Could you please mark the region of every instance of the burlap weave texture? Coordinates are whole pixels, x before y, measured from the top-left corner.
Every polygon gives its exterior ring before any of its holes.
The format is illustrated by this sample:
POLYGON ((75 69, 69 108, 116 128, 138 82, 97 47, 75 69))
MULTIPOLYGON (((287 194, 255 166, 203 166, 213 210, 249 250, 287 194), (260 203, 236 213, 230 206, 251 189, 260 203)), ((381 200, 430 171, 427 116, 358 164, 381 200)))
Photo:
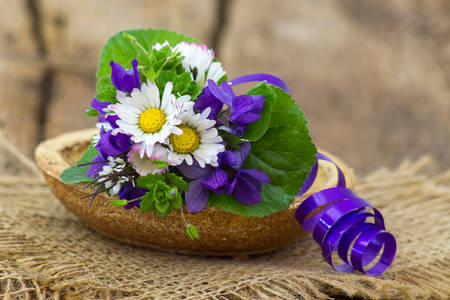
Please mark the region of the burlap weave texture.
POLYGON ((78 299, 146 299, 150 298, 163 299, 179 298, 192 299, 254 299, 326 299, 346 296, 375 299, 444 299, 450 296, 450 275, 450 171, 431 179, 419 174, 427 162, 427 158, 414 163, 405 162, 396 170, 381 169, 358 181, 356 192, 380 209, 384 215, 388 230, 396 236, 398 244, 397 256, 391 268, 378 279, 358 274, 339 274, 323 261, 319 246, 308 236, 270 254, 251 257, 247 259, 197 257, 172 254, 128 246, 107 238, 87 228, 55 199, 41 180, 34 177, 21 177, 5 176, 0 177, 0 295, 6 299, 57 299, 61 298, 78 299))

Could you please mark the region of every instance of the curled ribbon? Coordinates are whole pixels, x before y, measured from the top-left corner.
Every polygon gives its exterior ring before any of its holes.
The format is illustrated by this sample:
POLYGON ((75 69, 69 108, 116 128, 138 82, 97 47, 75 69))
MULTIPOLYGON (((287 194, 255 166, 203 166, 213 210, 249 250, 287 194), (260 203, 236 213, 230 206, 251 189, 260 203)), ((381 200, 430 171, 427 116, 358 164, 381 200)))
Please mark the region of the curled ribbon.
MULTIPOLYGON (((330 162, 336 167, 338 174, 338 180, 336 186, 315 193, 304 200, 296 210, 295 217, 305 231, 313 231, 313 237, 322 249, 322 257, 336 270, 342 272, 350 272, 354 270, 358 270, 369 276, 377 276, 381 274, 390 266, 394 259, 396 251, 396 242, 394 236, 385 230, 384 219, 380 212, 365 200, 359 197, 352 191, 346 188, 345 176, 340 168, 328 157, 321 153, 317 153, 317 160, 304 183, 298 196, 303 195, 313 184, 317 176, 319 159, 330 162), (343 263, 337 265, 333 260, 333 255, 336 251, 343 263)), ((290 95, 290 90, 285 82, 279 78, 270 74, 259 73, 238 77, 226 83, 230 86, 257 81, 265 81, 278 87, 290 95)))
POLYGON ((367 202, 345 187, 345 176, 338 166, 328 157, 322 153, 318 153, 316 162, 302 188, 299 196, 303 195, 312 185, 317 175, 318 161, 323 160, 333 163, 338 170, 338 182, 335 187, 329 188, 315 193, 304 200, 296 210, 295 217, 305 231, 313 231, 313 237, 322 248, 322 256, 335 270, 343 272, 350 272, 356 269, 370 276, 377 276, 383 273, 392 263, 396 253, 396 242, 394 236, 385 230, 384 220, 380 212, 367 202), (336 264, 332 258, 336 251, 343 264, 336 264), (372 224, 368 219, 374 219, 372 224))

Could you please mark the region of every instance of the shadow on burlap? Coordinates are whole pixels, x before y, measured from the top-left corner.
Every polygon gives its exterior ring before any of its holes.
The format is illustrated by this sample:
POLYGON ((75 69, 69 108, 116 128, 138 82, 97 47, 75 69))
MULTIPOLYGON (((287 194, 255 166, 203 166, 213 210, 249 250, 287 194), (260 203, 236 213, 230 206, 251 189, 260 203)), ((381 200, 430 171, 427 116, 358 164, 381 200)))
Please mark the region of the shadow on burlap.
POLYGON ((105 237, 87 228, 55 199, 40 178, 21 175, 4 175, 0 177, 0 295, 6 299, 25 298, 55 299, 62 298, 90 299, 145 298, 236 299, 259 298, 300 299, 323 299, 349 297, 380 299, 408 299, 449 298, 450 276, 449 252, 450 246, 450 170, 440 176, 429 178, 420 175, 421 169, 427 166, 430 160, 425 158, 415 163, 405 162, 396 170, 381 169, 362 179, 357 183, 356 192, 380 209, 384 215, 388 229, 396 236, 398 244, 397 257, 389 270, 377 279, 359 274, 339 274, 323 261, 319 247, 309 235, 271 254, 255 256, 245 259, 198 257, 168 254, 163 252, 128 246, 105 237))

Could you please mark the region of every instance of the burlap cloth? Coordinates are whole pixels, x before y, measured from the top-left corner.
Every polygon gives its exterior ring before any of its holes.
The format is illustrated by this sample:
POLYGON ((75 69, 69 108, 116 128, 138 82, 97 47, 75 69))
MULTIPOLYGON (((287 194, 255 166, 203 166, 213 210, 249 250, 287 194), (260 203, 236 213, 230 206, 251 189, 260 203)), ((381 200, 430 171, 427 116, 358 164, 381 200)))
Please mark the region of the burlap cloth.
POLYGON ((425 158, 413 163, 405 162, 396 170, 381 169, 358 181, 356 192, 380 209, 384 215, 389 231, 396 236, 398 244, 397 256, 391 268, 379 278, 373 278, 359 274, 339 274, 323 261, 319 247, 309 235, 271 254, 250 257, 246 259, 197 257, 178 255, 128 246, 105 237, 89 229, 59 203, 51 194, 41 179, 22 172, 20 176, 3 175, 0 179, 0 295, 7 299, 23 298, 28 299, 64 298, 89 299, 96 298, 107 299, 132 298, 239 299, 244 298, 321 299, 349 297, 379 299, 448 298, 450 294, 450 270, 449 265, 450 233, 450 171, 437 177, 431 178, 421 175, 421 170, 430 160, 425 158))

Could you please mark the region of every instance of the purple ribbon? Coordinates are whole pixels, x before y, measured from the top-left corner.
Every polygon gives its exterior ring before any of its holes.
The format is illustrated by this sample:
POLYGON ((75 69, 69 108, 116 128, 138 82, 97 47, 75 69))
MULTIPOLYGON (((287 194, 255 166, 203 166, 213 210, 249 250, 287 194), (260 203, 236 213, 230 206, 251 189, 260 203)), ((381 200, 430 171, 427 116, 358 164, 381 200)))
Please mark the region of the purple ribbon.
MULTIPOLYGON (((342 272, 350 272, 358 270, 369 276, 377 276, 381 274, 390 266, 394 259, 396 251, 396 242, 394 236, 386 231, 383 217, 379 211, 366 201, 358 196, 352 191, 346 188, 345 176, 340 168, 327 156, 321 153, 317 153, 317 160, 304 183, 298 196, 303 195, 312 185, 316 179, 318 168, 318 160, 324 160, 330 162, 336 167, 338 174, 338 181, 335 187, 329 188, 315 193, 302 202, 295 212, 295 217, 305 231, 313 231, 313 237, 321 247, 324 259, 336 270, 342 272), (342 263, 336 264, 333 257, 336 252, 342 263)), ((282 89, 290 95, 290 89, 285 82, 279 78, 270 74, 259 73, 240 76, 226 83, 231 86, 249 82, 265 81, 282 89)))
POLYGON ((388 233, 385 229, 384 221, 381 213, 370 204, 345 187, 345 176, 338 166, 328 157, 322 153, 318 153, 316 162, 309 174, 300 192, 299 196, 303 195, 311 186, 316 178, 319 160, 325 160, 334 164, 337 169, 339 177, 336 187, 329 188, 315 193, 304 200, 296 210, 295 217, 305 231, 313 231, 313 237, 322 248, 322 254, 325 260, 336 270, 342 272, 350 272, 354 270, 358 270, 369 276, 377 276, 383 273, 392 263, 396 252, 396 241, 392 234, 388 233), (337 264, 332 260, 335 252, 343 263, 337 264), (373 223, 367 221, 373 218, 373 223))
POLYGON ((278 87, 282 89, 287 93, 290 94, 290 90, 286 83, 281 79, 280 78, 270 74, 260 73, 256 73, 254 74, 250 74, 238 77, 232 80, 228 81, 228 85, 232 86, 250 82, 260 82, 265 81, 268 83, 278 87))

